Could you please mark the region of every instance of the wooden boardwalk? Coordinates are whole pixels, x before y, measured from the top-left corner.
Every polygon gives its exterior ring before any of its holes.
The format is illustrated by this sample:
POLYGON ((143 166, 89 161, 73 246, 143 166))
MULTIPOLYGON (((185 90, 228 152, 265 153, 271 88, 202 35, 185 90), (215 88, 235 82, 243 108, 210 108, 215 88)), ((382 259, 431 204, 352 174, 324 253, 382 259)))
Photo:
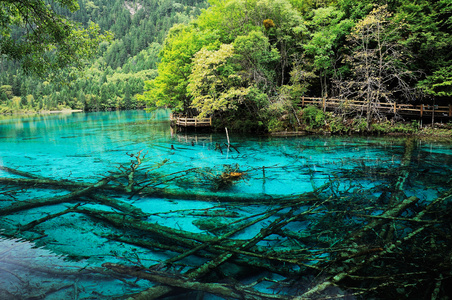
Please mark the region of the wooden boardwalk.
MULTIPOLYGON (((389 115, 396 114, 403 116, 418 117, 429 117, 452 118, 452 105, 445 106, 420 104, 420 105, 389 103, 379 103, 377 107, 380 113, 389 115)), ((337 109, 353 111, 353 110, 366 111, 367 105, 365 101, 329 98, 311 97, 302 97, 299 106, 301 107, 305 107, 309 105, 314 105, 326 111, 332 111, 337 109)), ((212 118, 204 118, 200 119, 196 118, 190 118, 180 114, 171 114, 170 117, 172 125, 189 128, 206 127, 212 127, 212 118)))
POLYGON ((204 118, 200 119, 196 118, 189 118, 185 116, 178 114, 171 114, 170 117, 171 123, 174 125, 182 127, 211 127, 212 123, 212 118, 204 118))
MULTIPOLYGON (((392 103, 380 103, 377 107, 381 113, 388 114, 398 114, 404 116, 420 117, 431 116, 452 118, 452 105, 445 106, 433 105, 427 105, 423 104, 419 105, 402 104, 392 103)), ((366 102, 364 101, 328 98, 302 97, 301 101, 299 104, 300 107, 304 107, 308 105, 314 105, 320 107, 325 111, 338 109, 351 110, 366 110, 366 102)))

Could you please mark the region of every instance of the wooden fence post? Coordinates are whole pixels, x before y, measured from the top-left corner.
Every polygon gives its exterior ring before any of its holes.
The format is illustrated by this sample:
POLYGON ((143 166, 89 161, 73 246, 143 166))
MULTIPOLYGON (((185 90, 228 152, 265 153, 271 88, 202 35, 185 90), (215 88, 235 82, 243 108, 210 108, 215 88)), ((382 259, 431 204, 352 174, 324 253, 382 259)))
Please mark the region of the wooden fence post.
MULTIPOLYGON (((352 100, 348 99, 337 99, 331 98, 328 104, 326 97, 307 97, 303 95, 301 98, 302 102, 298 104, 301 108, 308 104, 313 105, 320 107, 325 111, 328 107, 333 108, 350 105, 352 107, 360 107, 366 109, 366 105, 365 101, 352 100)), ((394 103, 385 103, 381 104, 378 108, 384 112, 390 112, 391 107, 393 109, 394 113, 398 113, 399 109, 401 114, 410 115, 415 114, 418 109, 422 119, 424 112, 430 112, 430 106, 423 104, 416 105, 400 104, 394 103), (390 111, 386 111, 387 108, 390 111)), ((444 112, 449 114, 447 115, 452 118, 452 103, 448 106, 450 111, 445 110, 448 107, 444 106, 444 112)), ((436 110, 438 110, 438 107, 433 106, 432 115, 434 115, 436 110)))

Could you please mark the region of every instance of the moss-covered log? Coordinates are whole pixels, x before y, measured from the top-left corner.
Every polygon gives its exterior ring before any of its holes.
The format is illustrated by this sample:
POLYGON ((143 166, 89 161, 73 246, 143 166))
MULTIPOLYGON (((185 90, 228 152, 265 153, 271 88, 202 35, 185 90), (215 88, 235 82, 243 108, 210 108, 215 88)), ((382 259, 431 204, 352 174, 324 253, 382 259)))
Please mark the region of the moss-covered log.
MULTIPOLYGON (((259 292, 253 289, 238 283, 233 284, 207 283, 199 282, 183 276, 170 276, 164 273, 159 273, 148 270, 141 270, 136 268, 132 268, 121 265, 109 263, 105 263, 103 266, 114 271, 125 275, 150 280, 148 281, 157 282, 169 286, 186 289, 206 292, 227 298, 238 299, 270 300, 279 299, 284 300, 289 299, 289 297, 271 294, 267 294, 259 292)), ((148 294, 132 299, 156 299, 154 295, 148 294)))
MULTIPOLYGON (((48 215, 37 210, 36 220, 23 224, 21 231, 47 231, 46 224, 69 215, 72 220, 87 221, 86 215, 95 221, 102 229, 94 233, 109 240, 105 243, 125 244, 129 247, 140 247, 140 253, 151 251, 163 252, 166 258, 153 265, 147 266, 129 261, 133 266, 128 266, 106 262, 103 266, 121 276, 132 276, 146 279, 158 284, 130 296, 134 299, 154 299, 180 288, 249 299, 286 299, 283 295, 259 293, 252 286, 218 283, 226 277, 238 278, 239 274, 251 275, 242 270, 261 270, 280 274, 283 278, 274 282, 279 291, 285 291, 285 282, 295 287, 307 277, 323 278, 299 289, 294 288, 289 292, 297 299, 309 299, 320 295, 332 286, 376 299, 389 289, 407 289, 416 282, 434 299, 446 294, 444 287, 450 276, 451 263, 450 252, 452 229, 448 224, 452 210, 451 206, 452 190, 437 189, 439 196, 429 202, 415 196, 405 197, 414 147, 414 141, 407 141, 400 167, 390 176, 385 176, 389 196, 384 200, 376 199, 375 188, 367 189, 360 185, 347 182, 346 188, 339 174, 323 186, 308 193, 279 197, 264 195, 237 195, 207 191, 157 188, 157 175, 142 181, 141 160, 132 155, 131 167, 123 167, 94 183, 58 181, 11 169, 2 169, 16 178, 0 178, 0 185, 32 191, 45 188, 59 192, 67 191, 66 195, 17 201, 9 198, 4 202, 0 214, 7 223, 15 219, 17 212, 57 204, 61 205, 48 215), (137 208, 127 197, 133 197, 139 189, 140 195, 171 199, 191 199, 220 202, 197 211, 184 209, 148 214, 137 208), (188 227, 195 225, 204 232, 184 230, 166 226, 164 222, 175 215, 194 220, 188 227), (242 206, 252 203, 260 204, 258 212, 242 206), (237 269, 225 274, 226 266, 233 266, 237 269), (184 273, 173 273, 178 267, 184 273), (196 264, 190 262, 193 257, 198 259, 196 264), (237 236, 246 232, 247 238, 237 236), (160 218, 163 223, 154 223, 160 218), (226 206, 221 202, 232 202, 226 206), (121 196, 123 201, 113 196, 121 196)), ((355 171, 357 176, 366 171, 366 166, 362 165, 348 171, 344 179, 356 178, 349 175, 355 171)), ((179 172, 163 179, 166 183, 183 174, 179 172)), ((391 297, 398 298, 396 293, 391 297)))

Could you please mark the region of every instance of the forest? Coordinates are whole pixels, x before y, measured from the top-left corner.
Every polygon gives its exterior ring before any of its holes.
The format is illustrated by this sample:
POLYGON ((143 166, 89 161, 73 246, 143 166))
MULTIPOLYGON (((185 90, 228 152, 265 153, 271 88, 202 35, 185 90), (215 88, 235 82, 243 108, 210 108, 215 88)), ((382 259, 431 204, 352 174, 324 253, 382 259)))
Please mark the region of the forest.
POLYGON ((66 9, 58 12, 85 26, 94 21, 103 32, 111 32, 115 38, 100 42, 96 56, 87 63, 83 76, 74 77, 72 72, 67 71, 63 82, 43 80, 23 73, 18 64, 2 56, 0 83, 1 112, 63 108, 90 110, 132 109, 139 107, 158 108, 165 107, 185 114, 202 117, 209 115, 215 117, 217 128, 227 124, 233 129, 266 130, 281 128, 285 123, 301 123, 299 103, 302 96, 363 100, 367 103, 365 111, 338 111, 340 116, 364 120, 367 124, 385 119, 376 109, 380 103, 450 104, 452 92, 451 50, 452 46, 452 4, 446 0, 392 1, 370 0, 361 1, 345 0, 233 0, 185 1, 131 2, 117 1, 109 5, 104 1, 80 1, 78 10, 71 15, 66 9))
MULTIPOLYGON (((20 62, 11 59, 0 50, 0 113, 23 112, 30 112, 43 110, 80 109, 87 111, 99 111, 117 109, 133 109, 143 104, 137 104, 135 95, 143 92, 144 81, 152 79, 156 76, 157 63, 159 59, 158 55, 167 32, 174 23, 187 23, 208 5, 204 0, 161 1, 114 1, 96 0, 92 1, 78 0, 78 10, 72 13, 67 7, 55 4, 52 8, 56 13, 85 28, 95 23, 99 28, 99 33, 109 33, 112 38, 100 40, 93 57, 84 61, 83 72, 73 73, 71 68, 61 68, 59 77, 55 78, 48 74, 36 74, 36 72, 25 72, 20 62)), ((21 27, 14 26, 12 36, 20 36, 21 27)))

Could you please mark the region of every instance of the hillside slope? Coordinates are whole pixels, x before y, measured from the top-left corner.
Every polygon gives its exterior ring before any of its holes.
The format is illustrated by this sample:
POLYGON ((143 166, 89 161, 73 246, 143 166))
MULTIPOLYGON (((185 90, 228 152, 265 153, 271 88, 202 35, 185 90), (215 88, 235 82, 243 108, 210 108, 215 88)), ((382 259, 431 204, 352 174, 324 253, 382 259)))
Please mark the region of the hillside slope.
POLYGON ((188 23, 191 19, 200 14, 201 10, 207 7, 207 0, 181 0, 177 2, 166 0, 159 1, 87 0, 79 0, 80 9, 73 14, 64 9, 55 9, 58 13, 86 26, 91 22, 97 23, 103 31, 111 31, 114 35, 114 40, 110 43, 105 42, 100 45, 97 58, 87 64, 86 72, 77 78, 64 77, 64 82, 53 83, 42 79, 24 75, 17 63, 0 56, 0 113, 57 109, 68 107, 75 109, 94 110, 121 109, 133 108, 137 106, 135 94, 143 92, 144 81, 155 77, 159 51, 169 29, 176 23, 188 23))

